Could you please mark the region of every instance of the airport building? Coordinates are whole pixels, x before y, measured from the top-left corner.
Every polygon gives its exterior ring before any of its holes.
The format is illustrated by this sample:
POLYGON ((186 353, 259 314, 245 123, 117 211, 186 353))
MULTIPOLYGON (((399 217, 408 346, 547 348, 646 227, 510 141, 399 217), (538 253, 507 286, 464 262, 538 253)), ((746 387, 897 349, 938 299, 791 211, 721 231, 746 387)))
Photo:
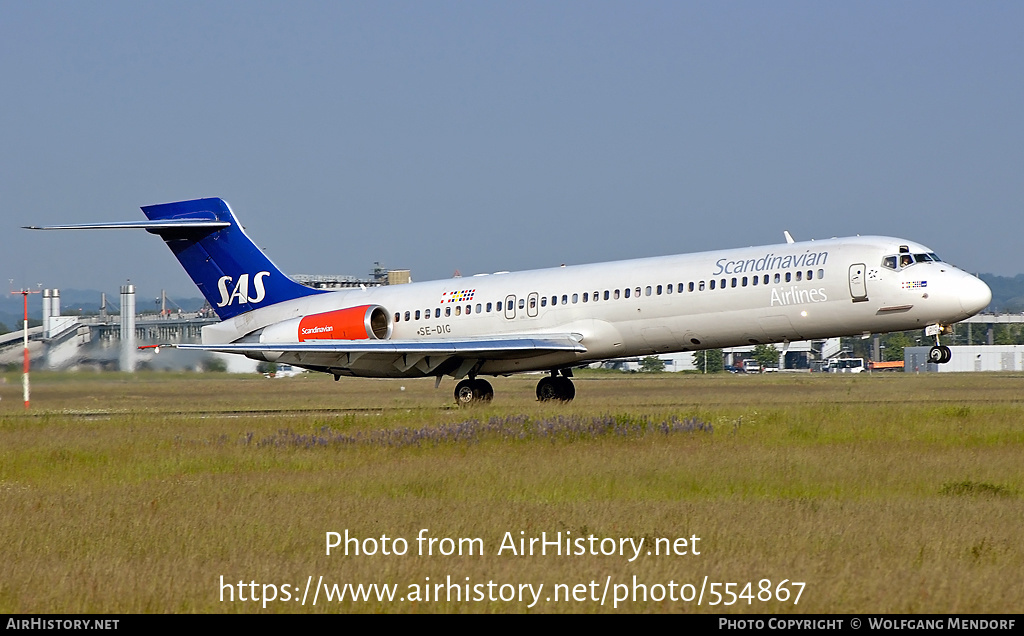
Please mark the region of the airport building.
MULTIPOLYGON (((247 372, 256 370, 256 362, 242 356, 166 350, 157 355, 152 349, 139 351, 139 345, 199 343, 203 327, 220 321, 209 305, 195 312, 168 310, 166 294, 161 293, 159 315, 136 312, 136 286, 127 284, 120 287, 119 311, 108 314, 106 294, 101 297, 99 315, 62 315, 60 289, 42 289, 42 326, 28 328, 29 352, 33 367, 57 370, 81 367, 108 370, 135 370, 141 365, 153 368, 201 368, 205 359, 218 358, 226 363, 229 371, 247 372)), ((297 275, 292 277, 306 286, 322 289, 338 289, 411 283, 410 270, 385 270, 376 262, 370 277, 365 279, 342 275, 297 275)), ((20 329, 0 336, 0 365, 20 365, 23 358, 23 333, 20 329)))
POLYGON ((904 371, 916 373, 931 372, 965 372, 1024 371, 1024 345, 975 345, 971 346, 951 346, 952 356, 951 361, 945 364, 934 364, 929 362, 930 347, 908 347, 904 349, 904 371))

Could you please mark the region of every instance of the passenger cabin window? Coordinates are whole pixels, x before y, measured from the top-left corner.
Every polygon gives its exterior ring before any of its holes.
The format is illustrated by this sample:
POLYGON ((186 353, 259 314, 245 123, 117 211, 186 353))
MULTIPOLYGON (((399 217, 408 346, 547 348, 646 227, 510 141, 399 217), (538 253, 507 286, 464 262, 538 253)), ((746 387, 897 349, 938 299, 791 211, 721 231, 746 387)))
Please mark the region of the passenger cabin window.
POLYGON ((421 312, 420 310, 416 310, 415 313, 415 318, 416 320, 420 320, 421 316, 421 312))
POLYGON ((547 305, 547 297, 542 297, 541 300, 541 307, 546 307, 547 305))
POLYGON ((630 288, 626 288, 624 291, 624 297, 626 298, 630 298, 631 290, 630 288))
POLYGON ((492 303, 490 302, 489 301, 486 305, 486 310, 489 314, 492 310, 492 303))
POLYGON ((605 290, 603 295, 603 299, 605 300, 609 300, 609 291, 607 290, 605 290))
POLYGON ((445 315, 446 317, 450 317, 451 315, 451 307, 449 306, 450 307, 445 307, 445 315))
POLYGON ((410 311, 406 311, 404 315, 404 319, 407 321, 409 321, 411 317, 411 315, 410 311))
POLYGON ((641 289, 640 287, 636 287, 635 290, 635 295, 638 299, 640 297, 641 293, 641 289))
POLYGON ((456 305, 455 308, 455 314, 456 316, 460 316, 461 314, 461 307, 460 305, 456 305))
POLYGON ((401 315, 399 314, 401 313, 396 313, 394 317, 394 322, 400 322, 401 315))
POLYGON ((466 314, 469 315, 472 313, 472 305, 468 305, 467 303, 465 310, 466 314))
POLYGON ((613 295, 616 300, 620 298, 620 291, 619 289, 615 289, 613 295))
POLYGON ((521 310, 525 308, 525 300, 521 298, 519 300, 519 309, 521 310))
POLYGON ((713 278, 710 282, 710 289, 713 290, 716 288, 716 282, 713 278))
MULTIPOLYGON (((699 284, 699 288, 698 286, 699 291, 704 291, 705 289, 705 281, 700 281, 699 284)), ((693 284, 691 282, 691 292, 692 290, 692 286, 693 284)), ((712 280, 712 289, 714 284, 712 280)))
POLYGON ((584 303, 587 303, 589 298, 589 293, 585 292, 583 295, 582 299, 584 303))
POLYGON ((579 297, 577 293, 574 293, 572 296, 572 303, 574 304, 578 303, 578 301, 579 297))
POLYGON ((759 276, 753 276, 752 279, 752 283, 755 287, 756 286, 759 284, 759 276))
POLYGON ((823 278, 824 272, 824 270, 823 269, 819 269, 817 272, 817 276, 819 280, 823 278))
POLYGON ((796 281, 798 281, 798 282, 802 280, 802 273, 801 271, 797 271, 796 274, 796 281))

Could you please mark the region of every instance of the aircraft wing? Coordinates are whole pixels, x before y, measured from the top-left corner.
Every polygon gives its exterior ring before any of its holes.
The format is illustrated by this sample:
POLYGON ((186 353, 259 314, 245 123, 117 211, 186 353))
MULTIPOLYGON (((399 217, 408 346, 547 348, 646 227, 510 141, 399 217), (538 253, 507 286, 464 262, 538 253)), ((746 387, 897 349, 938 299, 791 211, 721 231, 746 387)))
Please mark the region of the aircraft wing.
POLYGON ((356 365, 363 367, 389 366, 403 373, 415 366, 428 376, 447 362, 446 368, 454 369, 455 377, 460 377, 478 361, 489 359, 507 359, 526 358, 561 352, 584 353, 588 350, 581 343, 582 335, 568 334, 531 334, 470 338, 438 338, 419 340, 320 340, 297 343, 257 343, 189 344, 169 345, 179 349, 242 354, 254 354, 269 361, 305 366, 339 369, 348 369, 356 365))

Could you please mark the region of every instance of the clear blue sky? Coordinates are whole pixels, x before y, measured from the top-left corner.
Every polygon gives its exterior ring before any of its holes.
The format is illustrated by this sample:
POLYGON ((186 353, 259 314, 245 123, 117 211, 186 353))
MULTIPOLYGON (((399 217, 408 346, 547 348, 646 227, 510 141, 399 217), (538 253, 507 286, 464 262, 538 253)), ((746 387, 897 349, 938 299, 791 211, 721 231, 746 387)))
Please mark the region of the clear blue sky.
POLYGON ((1020 237, 1024 234, 1024 2, 338 2, 1 2, 0 7, 0 207, 0 278, 20 284, 113 290, 128 277, 146 294, 199 295, 161 241, 143 232, 40 233, 17 229, 24 224, 140 219, 139 205, 208 196, 225 197, 258 243, 286 272, 365 274, 376 259, 393 268, 411 268, 415 280, 537 267, 780 242, 785 228, 799 239, 855 234, 887 234, 916 239, 967 270, 1008 275, 1024 272, 1020 237))

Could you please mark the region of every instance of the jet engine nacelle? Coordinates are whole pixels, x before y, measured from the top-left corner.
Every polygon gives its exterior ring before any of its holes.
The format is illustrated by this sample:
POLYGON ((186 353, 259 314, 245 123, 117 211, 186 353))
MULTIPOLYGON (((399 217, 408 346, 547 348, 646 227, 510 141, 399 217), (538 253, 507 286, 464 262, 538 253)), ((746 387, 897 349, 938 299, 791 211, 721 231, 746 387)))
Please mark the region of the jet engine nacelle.
POLYGON ((381 305, 364 305, 304 316, 267 326, 263 331, 259 341, 265 343, 293 343, 314 340, 342 340, 387 339, 391 337, 393 327, 389 314, 381 305))

